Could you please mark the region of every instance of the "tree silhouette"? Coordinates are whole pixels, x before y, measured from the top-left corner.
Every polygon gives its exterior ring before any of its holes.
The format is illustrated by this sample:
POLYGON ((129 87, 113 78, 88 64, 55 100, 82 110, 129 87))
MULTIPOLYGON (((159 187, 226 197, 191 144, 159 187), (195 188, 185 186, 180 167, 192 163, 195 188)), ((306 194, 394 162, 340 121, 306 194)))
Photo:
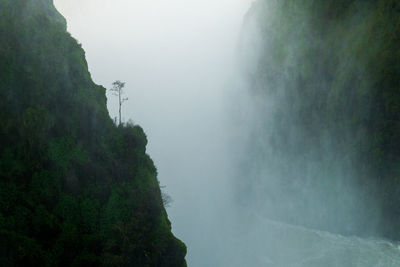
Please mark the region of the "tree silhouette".
POLYGON ((124 94, 123 89, 125 85, 125 82, 122 82, 118 80, 117 80, 111 84, 114 86, 109 90, 111 91, 113 95, 118 96, 119 102, 119 126, 121 123, 121 107, 123 103, 127 100, 129 99, 127 98, 122 98, 123 92, 124 94))

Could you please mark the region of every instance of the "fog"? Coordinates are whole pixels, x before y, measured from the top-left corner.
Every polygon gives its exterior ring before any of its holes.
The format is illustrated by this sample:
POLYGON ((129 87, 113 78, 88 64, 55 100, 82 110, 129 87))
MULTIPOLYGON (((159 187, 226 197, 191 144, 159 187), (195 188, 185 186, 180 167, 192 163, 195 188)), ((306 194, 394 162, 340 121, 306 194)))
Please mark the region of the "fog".
MULTIPOLYGON (((376 196, 378 186, 370 180, 367 172, 361 173, 360 162, 354 153, 349 155, 350 147, 355 143, 351 140, 359 137, 360 142, 368 142, 354 130, 346 129, 339 133, 338 127, 328 128, 320 116, 322 112, 315 103, 325 105, 323 92, 336 90, 332 85, 339 80, 326 70, 321 71, 313 75, 303 75, 306 86, 297 78, 304 70, 304 54, 308 55, 308 64, 318 66, 318 60, 314 60, 307 48, 319 49, 321 58, 332 51, 325 51, 327 45, 314 47, 313 43, 324 43, 325 39, 312 33, 312 28, 307 22, 309 14, 307 7, 301 4, 291 4, 297 9, 296 28, 287 21, 287 15, 280 13, 282 9, 278 1, 260 1, 244 24, 238 52, 241 56, 238 76, 242 77, 237 94, 241 96, 236 98, 242 105, 237 113, 238 123, 242 128, 237 129, 245 145, 237 161, 242 166, 235 171, 237 183, 237 195, 247 211, 253 209, 256 214, 297 225, 344 234, 358 234, 377 235, 376 229, 380 218, 379 200, 376 196), (321 93, 309 101, 303 95, 307 95, 307 90, 314 90, 321 93), (337 136, 341 136, 343 144, 338 144, 337 136), (285 45, 282 52, 276 44, 285 45), (286 55, 279 58, 279 52, 286 55), (360 183, 358 176, 364 178, 360 183)), ((339 69, 350 75, 357 72, 356 68, 362 68, 362 63, 351 59, 352 53, 344 49, 334 56, 347 59, 339 69)), ((346 24, 354 23, 354 18, 342 18, 341 23, 346 24)), ((367 87, 369 77, 361 77, 367 87)), ((364 110, 368 110, 368 104, 363 105, 364 110)), ((356 20, 363 26, 364 21, 356 20)), ((362 115, 368 117, 367 111, 362 115)), ((340 34, 337 39, 344 38, 340 34)))
MULTIPOLYGON (((285 164, 291 161, 290 171, 312 176, 320 176, 328 173, 320 166, 313 165, 313 160, 320 154, 310 151, 307 158, 283 159, 275 154, 264 137, 273 135, 277 124, 272 115, 282 99, 250 94, 246 73, 253 73, 262 52, 259 28, 250 25, 243 28, 244 17, 253 2, 249 0, 54 0, 56 7, 66 17, 69 31, 83 46, 93 80, 109 89, 115 80, 126 81, 125 96, 130 99, 122 105, 122 121, 132 120, 144 128, 149 142, 147 151, 157 166, 160 184, 173 201, 167 211, 172 224, 173 233, 188 246, 187 266, 363 266, 370 263, 374 266, 392 266, 399 258, 396 247, 390 243, 340 236, 274 221, 270 218, 296 224, 307 224, 301 219, 321 217, 319 224, 335 224, 331 217, 325 217, 320 214, 327 206, 316 201, 336 185, 331 180, 317 189, 299 184, 289 188, 282 186, 285 164), (307 195, 315 214, 300 214, 289 207, 307 195), (304 170, 304 161, 308 169, 304 170)), ((354 185, 343 186, 345 193, 339 204, 354 203, 344 213, 357 227, 365 217, 353 212, 373 202, 356 202, 361 199, 354 185)), ((333 177, 343 177, 341 182, 352 174, 342 161, 329 165, 333 160, 327 152, 326 165, 337 171, 329 173, 333 177)), ((118 99, 107 93, 110 117, 116 117, 118 113, 118 99)), ((299 136, 294 127, 289 129, 296 140, 299 136)), ((279 85, 284 87, 284 74, 279 85)), ((328 145, 326 149, 330 152, 333 148, 328 145)), ((297 45, 292 44, 293 54, 297 45)))
MULTIPOLYGON (((131 0, 54 0, 56 7, 66 17, 69 31, 82 45, 85 51, 90 71, 95 82, 111 89, 112 82, 118 79, 126 82, 125 95, 129 100, 122 105, 122 118, 125 122, 130 119, 144 128, 149 141, 148 152, 156 164, 160 183, 173 200, 171 207, 167 209, 174 234, 185 242, 188 247, 188 266, 220 266, 219 262, 223 257, 218 247, 224 245, 222 237, 218 237, 220 229, 219 225, 224 218, 225 207, 231 188, 227 180, 229 176, 228 160, 231 129, 227 111, 230 87, 227 81, 233 66, 233 58, 244 15, 252 2, 248 0, 131 0)), ((108 109, 112 118, 117 116, 117 99, 108 93, 108 109)))

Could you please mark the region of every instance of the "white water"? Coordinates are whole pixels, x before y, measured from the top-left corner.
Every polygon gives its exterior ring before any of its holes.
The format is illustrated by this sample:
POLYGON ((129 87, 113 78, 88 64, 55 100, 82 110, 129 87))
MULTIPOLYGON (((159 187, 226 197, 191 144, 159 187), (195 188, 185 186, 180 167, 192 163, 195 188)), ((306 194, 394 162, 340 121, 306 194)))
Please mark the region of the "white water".
POLYGON ((234 248, 233 254, 231 250, 227 256, 235 256, 218 266, 231 266, 235 267, 250 266, 283 267, 371 267, 395 267, 400 265, 400 251, 397 245, 385 240, 368 240, 355 237, 346 237, 325 232, 312 230, 259 218, 249 223, 250 227, 243 228, 242 230, 234 233, 231 238, 225 241, 231 245, 230 249, 234 248))
MULTIPOLYGON (((158 168, 160 182, 174 201, 167 211, 171 220, 174 234, 183 240, 188 248, 187 262, 189 266, 311 266, 397 266, 395 262, 400 262, 400 253, 395 246, 387 242, 348 238, 277 223, 244 214, 236 209, 231 180, 235 147, 241 145, 230 141, 241 140, 240 132, 236 132, 237 126, 232 125, 229 111, 231 88, 228 84, 233 64, 233 57, 243 17, 252 2, 247 0, 72 0, 55 0, 55 5, 68 20, 68 29, 82 44, 86 52, 89 68, 95 81, 109 88, 114 80, 119 79, 126 82, 126 95, 130 98, 123 107, 123 117, 126 122, 130 118, 143 127, 149 138, 148 152, 158 168)), ((110 116, 117 116, 115 99, 109 97, 110 116)))

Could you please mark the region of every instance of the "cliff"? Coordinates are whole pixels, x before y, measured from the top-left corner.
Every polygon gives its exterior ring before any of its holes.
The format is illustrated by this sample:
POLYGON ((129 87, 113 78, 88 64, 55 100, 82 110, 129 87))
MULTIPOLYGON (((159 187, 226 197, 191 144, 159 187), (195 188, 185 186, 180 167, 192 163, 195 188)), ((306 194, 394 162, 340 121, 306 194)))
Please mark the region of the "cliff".
POLYGON ((4 266, 53 266, 57 265, 125 266, 185 266, 186 246, 173 236, 161 195, 156 169, 151 159, 146 153, 147 139, 142 129, 136 125, 115 126, 108 114, 104 87, 94 84, 89 73, 83 49, 66 31, 66 20, 56 11, 51 0, 0 0, 0 186, 0 263, 4 266))
MULTIPOLYGON (((250 127, 252 132, 246 153, 251 156, 242 164, 249 167, 241 173, 250 177, 241 183, 242 190, 250 191, 256 196, 262 194, 267 197, 265 202, 254 204, 261 210, 268 210, 269 216, 292 223, 345 234, 378 235, 399 239, 400 213, 400 105, 400 5, 398 1, 360 1, 344 0, 320 1, 286 0, 282 1, 260 0, 255 2, 246 17, 245 29, 241 45, 244 58, 248 57, 247 51, 253 51, 253 61, 243 60, 244 71, 257 119, 250 127)), ((250 202, 258 202, 254 197, 250 202)))

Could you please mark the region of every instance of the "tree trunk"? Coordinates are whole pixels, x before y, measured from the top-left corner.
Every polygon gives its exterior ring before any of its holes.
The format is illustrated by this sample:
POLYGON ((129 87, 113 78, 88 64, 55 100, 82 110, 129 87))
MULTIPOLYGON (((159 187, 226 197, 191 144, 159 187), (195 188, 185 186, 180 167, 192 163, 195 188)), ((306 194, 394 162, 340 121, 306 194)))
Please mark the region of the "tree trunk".
POLYGON ((119 90, 119 95, 118 93, 119 97, 119 125, 121 125, 121 90, 119 90))

